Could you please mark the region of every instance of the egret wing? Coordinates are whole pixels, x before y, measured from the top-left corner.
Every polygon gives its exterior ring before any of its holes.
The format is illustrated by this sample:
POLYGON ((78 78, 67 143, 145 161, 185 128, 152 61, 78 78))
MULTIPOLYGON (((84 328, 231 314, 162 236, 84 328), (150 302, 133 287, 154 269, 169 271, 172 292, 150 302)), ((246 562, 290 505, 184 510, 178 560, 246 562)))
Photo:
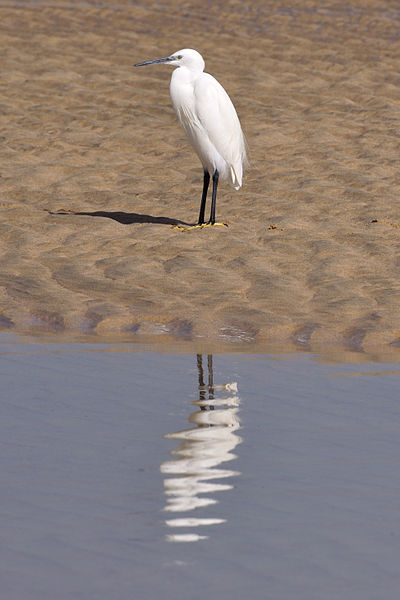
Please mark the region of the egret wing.
POLYGON ((196 82, 194 91, 195 99, 195 108, 197 116, 212 143, 217 151, 227 163, 232 168, 236 171, 239 187, 241 186, 242 165, 246 158, 245 142, 238 117, 235 109, 228 95, 224 89, 215 78, 208 74, 204 73, 196 82))

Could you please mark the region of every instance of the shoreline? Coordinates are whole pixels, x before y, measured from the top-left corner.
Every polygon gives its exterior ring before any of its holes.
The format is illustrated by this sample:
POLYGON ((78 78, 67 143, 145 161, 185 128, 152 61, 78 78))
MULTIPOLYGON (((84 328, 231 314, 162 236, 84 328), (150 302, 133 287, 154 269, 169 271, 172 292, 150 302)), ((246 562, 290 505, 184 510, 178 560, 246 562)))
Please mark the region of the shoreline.
POLYGON ((355 348, 336 343, 310 344, 300 344, 290 340, 255 342, 213 340, 201 338, 193 339, 181 339, 167 334, 151 335, 115 335, 101 336, 93 334, 86 334, 74 335, 70 332, 62 334, 33 331, 20 332, 7 330, 9 331, 0 331, 0 355, 2 346, 9 345, 13 346, 21 344, 29 346, 48 347, 58 346, 81 347, 83 352, 89 346, 101 347, 99 351, 120 352, 139 352, 179 354, 245 355, 249 357, 257 355, 271 356, 284 360, 297 355, 311 356, 318 362, 351 364, 374 363, 400 363, 400 348, 395 346, 372 345, 365 348, 355 348))

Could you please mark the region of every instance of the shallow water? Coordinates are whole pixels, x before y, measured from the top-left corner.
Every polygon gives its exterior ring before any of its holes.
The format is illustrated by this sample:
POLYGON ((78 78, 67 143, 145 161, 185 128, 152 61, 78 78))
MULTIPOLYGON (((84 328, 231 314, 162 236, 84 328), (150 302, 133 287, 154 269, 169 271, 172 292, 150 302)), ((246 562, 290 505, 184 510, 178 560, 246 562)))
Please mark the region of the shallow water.
POLYGON ((397 598, 400 581, 398 567, 400 474, 398 464, 400 411, 398 401, 399 365, 390 364, 324 364, 311 355, 213 355, 167 354, 137 351, 134 345, 80 344, 25 344, 4 336, 0 349, 0 365, 2 385, 0 514, 2 537, 0 555, 2 596, 9 600, 87 598, 202 598, 210 593, 217 598, 325 598, 397 598))

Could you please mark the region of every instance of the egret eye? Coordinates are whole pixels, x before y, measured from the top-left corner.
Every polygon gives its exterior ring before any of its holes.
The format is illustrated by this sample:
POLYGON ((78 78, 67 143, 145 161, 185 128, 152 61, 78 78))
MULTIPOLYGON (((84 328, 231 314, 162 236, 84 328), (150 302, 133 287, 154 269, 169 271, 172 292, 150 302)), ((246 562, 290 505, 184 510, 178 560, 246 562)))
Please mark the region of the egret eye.
POLYGON ((183 56, 182 55, 178 55, 177 58, 179 60, 183 58, 183 56))

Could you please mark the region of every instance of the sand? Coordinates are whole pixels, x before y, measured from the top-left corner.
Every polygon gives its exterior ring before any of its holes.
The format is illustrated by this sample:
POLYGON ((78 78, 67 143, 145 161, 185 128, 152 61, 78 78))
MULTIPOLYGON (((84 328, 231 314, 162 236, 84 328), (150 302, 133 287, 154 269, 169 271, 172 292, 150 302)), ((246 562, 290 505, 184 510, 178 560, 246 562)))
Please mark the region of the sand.
POLYGON ((0 2, 0 38, 3 74, 0 92, 1 202, 0 327, 25 332, 128 337, 164 334, 172 338, 256 342, 288 341, 301 348, 329 343, 360 351, 378 347, 396 349, 400 344, 400 222, 399 211, 400 51, 398 2, 390 1, 333 2, 290 1, 165 2, 39 2, 0 2), (230 227, 180 232, 171 225, 197 221, 202 183, 201 164, 187 143, 169 102, 169 67, 133 68, 135 62, 166 55, 183 47, 194 47, 204 55, 207 69, 224 85, 236 105, 249 145, 251 166, 238 193, 225 184, 220 185, 216 216, 230 227))

